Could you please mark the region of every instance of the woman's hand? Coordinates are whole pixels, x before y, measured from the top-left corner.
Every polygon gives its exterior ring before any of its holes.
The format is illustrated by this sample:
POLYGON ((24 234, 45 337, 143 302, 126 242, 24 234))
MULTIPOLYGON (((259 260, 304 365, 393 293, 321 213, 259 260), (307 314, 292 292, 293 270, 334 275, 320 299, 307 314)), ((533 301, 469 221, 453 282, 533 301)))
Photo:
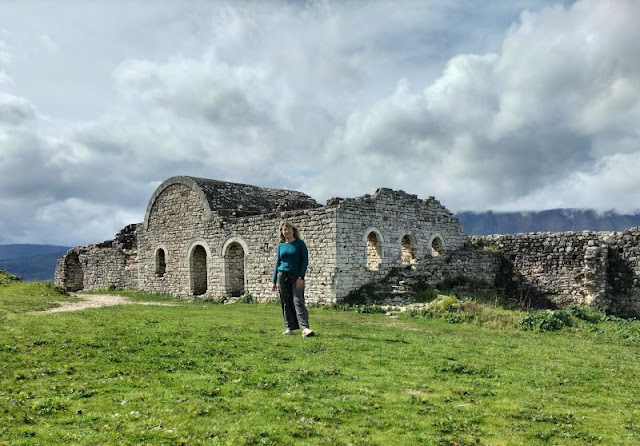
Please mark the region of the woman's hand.
POLYGON ((272 287, 272 291, 277 291, 277 284, 275 283, 273 283, 272 287))
POLYGON ((297 290, 302 290, 300 289, 304 288, 304 279, 300 278, 298 278, 295 285, 297 290))

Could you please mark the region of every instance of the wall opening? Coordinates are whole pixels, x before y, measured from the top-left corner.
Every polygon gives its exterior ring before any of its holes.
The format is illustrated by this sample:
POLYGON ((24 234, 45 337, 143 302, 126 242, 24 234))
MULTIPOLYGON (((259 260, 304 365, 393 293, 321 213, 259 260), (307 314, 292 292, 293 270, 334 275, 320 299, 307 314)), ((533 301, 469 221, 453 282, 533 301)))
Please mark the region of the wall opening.
POLYGON ((401 243, 401 261, 403 265, 407 266, 412 265, 416 263, 415 249, 415 245, 411 237, 407 234, 402 238, 401 243))
POLYGON ((84 287, 84 271, 80 262, 78 254, 72 251, 65 259, 65 270, 63 287, 68 291, 81 291, 84 287))
POLYGON ((190 262, 191 289, 194 296, 205 294, 208 286, 207 279, 207 255, 206 251, 202 245, 196 245, 193 250, 191 255, 190 262))
POLYGON ((443 241, 440 237, 436 237, 432 240, 431 245, 431 255, 434 257, 442 255, 444 251, 443 241))
POLYGON ((245 261, 245 255, 243 247, 238 242, 231 242, 228 246, 224 254, 226 274, 226 294, 231 297, 239 297, 244 294, 245 274, 245 269, 244 265, 245 261))
POLYGON ((367 240, 366 261, 367 269, 374 271, 378 270, 380 266, 382 258, 382 247, 380 239, 376 232, 370 232, 367 236, 367 240))
POLYGON ((160 248, 156 251, 156 259, 155 263, 156 267, 156 276, 160 277, 164 277, 166 270, 166 257, 164 249, 160 248))

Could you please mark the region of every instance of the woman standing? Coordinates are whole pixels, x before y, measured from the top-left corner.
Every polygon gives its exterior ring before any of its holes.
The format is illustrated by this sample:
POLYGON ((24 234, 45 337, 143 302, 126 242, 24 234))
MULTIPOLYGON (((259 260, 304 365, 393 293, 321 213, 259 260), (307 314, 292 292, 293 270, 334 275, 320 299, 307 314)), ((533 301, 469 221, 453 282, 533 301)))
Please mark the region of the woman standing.
POLYGON ((282 222, 279 227, 279 244, 277 248, 276 265, 272 280, 273 285, 272 289, 279 292, 285 327, 284 335, 292 335, 294 330, 301 328, 303 337, 313 336, 314 332, 309 328, 308 315, 304 300, 305 276, 308 265, 308 251, 306 245, 300 238, 297 228, 287 222, 282 222))

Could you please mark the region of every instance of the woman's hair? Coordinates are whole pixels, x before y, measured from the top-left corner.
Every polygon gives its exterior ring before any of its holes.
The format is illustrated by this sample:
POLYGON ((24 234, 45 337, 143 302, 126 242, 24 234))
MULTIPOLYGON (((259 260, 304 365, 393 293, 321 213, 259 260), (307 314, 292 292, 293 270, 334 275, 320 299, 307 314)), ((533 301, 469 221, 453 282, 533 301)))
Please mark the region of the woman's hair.
POLYGON ((278 230, 279 242, 283 243, 287 241, 282 233, 282 229, 286 226, 290 227, 293 231, 293 235, 295 239, 299 239, 300 237, 297 227, 286 221, 284 221, 279 224, 278 230))

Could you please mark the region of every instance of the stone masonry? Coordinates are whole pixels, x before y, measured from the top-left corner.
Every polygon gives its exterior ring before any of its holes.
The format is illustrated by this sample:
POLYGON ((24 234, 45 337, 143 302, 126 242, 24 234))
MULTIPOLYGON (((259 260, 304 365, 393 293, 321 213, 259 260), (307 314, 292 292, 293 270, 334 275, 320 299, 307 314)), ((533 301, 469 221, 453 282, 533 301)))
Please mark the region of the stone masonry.
POLYGON ((402 270, 431 284, 457 277, 488 283, 505 282, 543 294, 559 306, 571 304, 596 305, 614 314, 640 317, 640 227, 623 232, 576 232, 499 235, 469 238, 456 218, 432 196, 422 199, 402 191, 380 188, 374 194, 353 198, 332 198, 323 207, 304 193, 184 176, 169 178, 158 187, 150 199, 143 222, 125 227, 113 240, 94 245, 73 248, 57 262, 55 282, 69 290, 96 290, 112 286, 191 298, 214 298, 250 295, 260 301, 277 298, 271 290, 279 223, 284 219, 297 227, 309 250, 310 262, 306 278, 306 296, 309 302, 326 303, 338 301, 365 284, 383 280, 391 272, 402 270))
POLYGON ((510 274, 521 278, 538 292, 545 294, 560 307, 570 304, 594 305, 619 316, 636 317, 640 316, 640 226, 623 232, 595 232, 591 231, 552 233, 532 233, 508 235, 496 235, 471 238, 475 244, 496 250, 502 257, 510 274))
POLYGON ((381 188, 371 195, 355 198, 333 198, 323 207, 310 197, 299 192, 264 188, 192 177, 172 177, 159 186, 149 201, 144 222, 128 226, 111 241, 72 249, 57 263, 55 282, 70 290, 93 290, 113 286, 168 294, 188 298, 208 298, 231 297, 251 294, 256 300, 268 300, 277 297, 271 290, 271 278, 275 263, 275 251, 278 241, 277 227, 285 219, 297 227, 309 250, 310 263, 307 275, 307 300, 319 303, 334 302, 365 283, 384 277, 392 268, 411 265, 421 258, 461 248, 468 238, 456 218, 432 197, 423 200, 404 192, 381 188))

